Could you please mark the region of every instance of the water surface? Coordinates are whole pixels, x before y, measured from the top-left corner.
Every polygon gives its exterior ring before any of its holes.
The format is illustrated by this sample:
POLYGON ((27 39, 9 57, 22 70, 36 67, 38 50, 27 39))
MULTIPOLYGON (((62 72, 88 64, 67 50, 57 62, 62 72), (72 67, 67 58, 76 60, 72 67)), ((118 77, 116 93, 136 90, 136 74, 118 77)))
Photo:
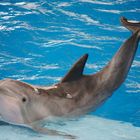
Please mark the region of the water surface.
MULTIPOLYGON (((130 32, 120 25, 119 19, 122 15, 133 20, 140 20, 140 4, 139 0, 117 0, 119 1, 111 0, 68 0, 59 1, 57 0, 26 0, 1 0, 0 3, 0 79, 7 78, 11 78, 24 81, 36 85, 50 85, 56 83, 63 77, 74 62, 85 53, 89 53, 89 58, 86 66, 85 73, 90 74, 98 71, 102 69, 112 57, 124 41, 130 36, 130 32)), ((67 122, 63 125, 54 125, 55 128, 70 132, 72 134, 78 135, 80 140, 91 139, 122 140, 140 140, 140 112, 140 48, 139 48, 128 76, 125 82, 113 95, 108 101, 95 112, 91 112, 89 116, 85 116, 85 118, 81 118, 77 121, 67 122)), ((0 139, 5 140, 31 139, 38 140, 53 139, 52 137, 42 136, 38 135, 27 129, 8 125, 0 125, 0 139)))

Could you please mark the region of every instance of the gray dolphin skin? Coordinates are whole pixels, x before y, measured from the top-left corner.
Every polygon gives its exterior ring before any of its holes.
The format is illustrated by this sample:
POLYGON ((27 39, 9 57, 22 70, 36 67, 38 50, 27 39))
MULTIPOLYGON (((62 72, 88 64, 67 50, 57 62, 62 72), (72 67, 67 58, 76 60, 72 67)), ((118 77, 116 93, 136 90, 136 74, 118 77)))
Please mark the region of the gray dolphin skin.
POLYGON ((100 71, 95 74, 89 75, 84 75, 83 72, 88 56, 88 54, 86 54, 78 60, 62 80, 58 83, 52 86, 47 87, 30 85, 30 84, 15 80, 9 79, 5 79, 0 81, 0 115, 3 120, 12 124, 25 125, 38 132, 45 134, 57 136, 62 136, 73 139, 76 137, 56 130, 51 130, 47 128, 42 126, 39 122, 42 120, 46 120, 51 117, 63 117, 65 118, 79 116, 94 110, 101 105, 104 101, 110 97, 113 93, 125 80, 133 61, 136 51, 138 47, 138 43, 140 39, 140 23, 134 23, 127 20, 126 18, 122 17, 121 20, 122 25, 132 31, 131 37, 127 39, 107 65, 100 71))

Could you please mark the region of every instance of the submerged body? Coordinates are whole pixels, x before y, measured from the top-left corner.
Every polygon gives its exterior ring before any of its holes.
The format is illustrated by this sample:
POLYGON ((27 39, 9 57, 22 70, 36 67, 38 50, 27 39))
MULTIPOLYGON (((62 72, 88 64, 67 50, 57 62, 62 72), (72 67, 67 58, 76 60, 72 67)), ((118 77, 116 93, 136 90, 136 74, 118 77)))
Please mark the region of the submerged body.
POLYGON ((69 137, 73 137, 72 136, 53 130, 49 130, 38 125, 35 122, 52 117, 69 117, 84 114, 90 111, 91 109, 94 110, 103 103, 106 99, 112 95, 112 94, 122 83, 125 80, 134 58, 137 49, 140 36, 140 23, 130 23, 124 18, 121 19, 122 24, 132 31, 133 35, 125 42, 105 68, 99 72, 95 74, 91 75, 83 75, 83 70, 88 56, 87 54, 78 60, 72 68, 68 73, 62 80, 61 82, 55 85, 48 87, 43 87, 30 85, 26 83, 14 80, 7 79, 0 81, 0 114, 3 119, 4 120, 11 123, 28 125, 35 130, 43 133, 47 133, 53 135, 61 135, 69 137))

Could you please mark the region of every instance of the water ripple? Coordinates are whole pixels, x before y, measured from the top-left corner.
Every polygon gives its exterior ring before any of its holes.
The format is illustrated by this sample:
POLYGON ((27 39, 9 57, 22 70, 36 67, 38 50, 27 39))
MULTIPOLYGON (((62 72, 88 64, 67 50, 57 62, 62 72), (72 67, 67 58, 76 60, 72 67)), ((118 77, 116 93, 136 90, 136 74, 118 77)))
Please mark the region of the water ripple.
POLYGON ((109 13, 118 14, 125 13, 136 12, 140 13, 140 9, 139 9, 135 8, 137 9, 124 10, 114 10, 108 9, 110 10, 104 9, 93 9, 99 11, 105 13, 103 12, 109 13))
POLYGON ((95 20, 87 15, 83 14, 79 14, 74 12, 67 11, 65 10, 59 9, 60 12, 68 16, 80 21, 87 23, 89 25, 95 25, 99 24, 99 21, 95 20))
POLYGON ((120 0, 109 2, 111 1, 105 0, 99 0, 101 1, 97 0, 79 0, 80 2, 84 2, 89 3, 101 5, 109 5, 107 6, 114 5, 118 5, 130 2, 134 2, 138 0, 120 0))

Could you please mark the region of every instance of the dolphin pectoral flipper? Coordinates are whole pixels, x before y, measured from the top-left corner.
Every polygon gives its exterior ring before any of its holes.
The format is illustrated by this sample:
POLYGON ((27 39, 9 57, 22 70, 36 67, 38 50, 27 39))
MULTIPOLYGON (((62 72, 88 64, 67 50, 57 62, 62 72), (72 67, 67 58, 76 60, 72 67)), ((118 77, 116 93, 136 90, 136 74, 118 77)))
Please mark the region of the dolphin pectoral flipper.
POLYGON ((78 79, 82 77, 85 64, 87 60, 88 56, 88 54, 86 54, 80 58, 73 66, 62 80, 61 83, 66 82, 72 81, 78 79))
POLYGON ((126 27, 126 28, 134 33, 138 30, 140 30, 140 22, 132 22, 128 21, 125 17, 121 17, 120 20, 123 26, 126 27))
POLYGON ((32 125, 32 128, 33 130, 42 134, 46 134, 52 136, 61 136, 65 138, 72 139, 76 139, 76 136, 71 135, 64 132, 59 131, 50 129, 47 128, 39 125, 32 125))

